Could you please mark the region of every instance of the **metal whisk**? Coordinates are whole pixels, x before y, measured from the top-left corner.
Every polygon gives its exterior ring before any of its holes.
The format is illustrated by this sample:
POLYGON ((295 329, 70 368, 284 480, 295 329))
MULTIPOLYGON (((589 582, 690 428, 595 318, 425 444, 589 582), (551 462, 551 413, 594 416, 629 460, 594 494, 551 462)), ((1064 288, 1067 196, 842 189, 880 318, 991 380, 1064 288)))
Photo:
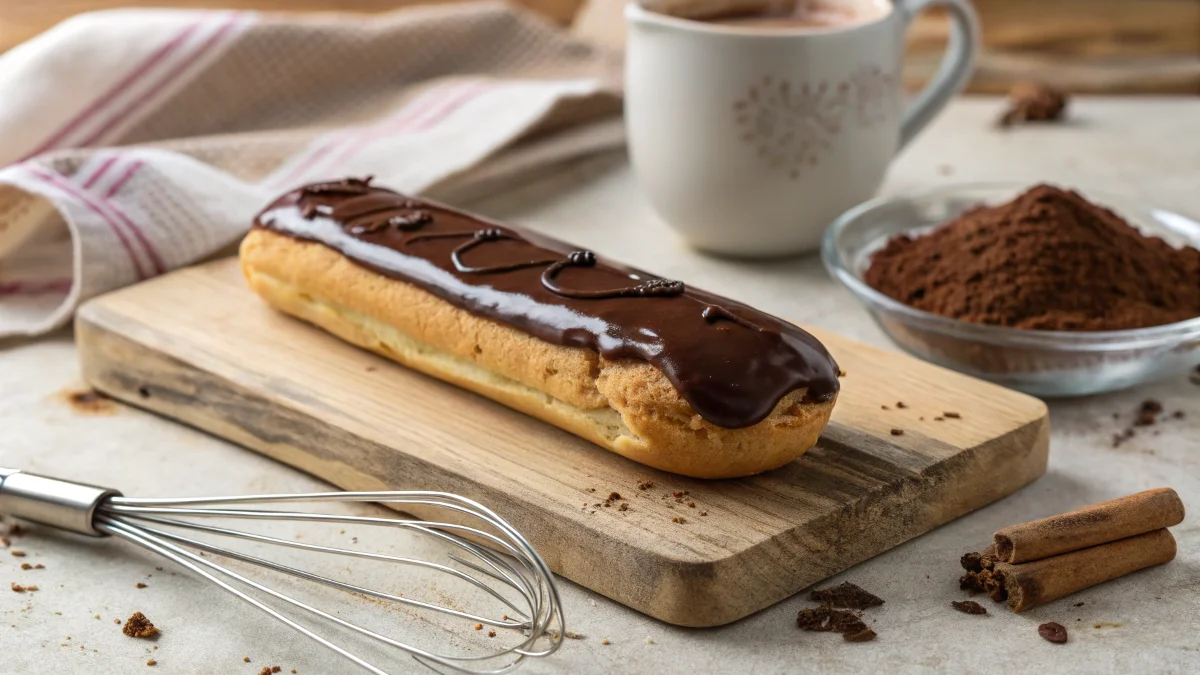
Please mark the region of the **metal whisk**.
POLYGON ((372 673, 387 673, 246 592, 251 589, 281 602, 299 612, 329 622, 406 653, 429 667, 439 666, 466 673, 505 673, 517 668, 526 658, 547 656, 557 650, 566 632, 561 605, 551 572, 526 539, 493 511, 470 499, 448 493, 412 491, 344 492, 171 499, 136 499, 123 497, 119 491, 0 468, 0 513, 90 536, 115 536, 144 547, 188 569, 372 673), (442 613, 474 623, 523 631, 521 643, 482 654, 454 655, 433 652, 361 627, 262 584, 217 563, 196 551, 236 560, 344 591, 442 613), (499 619, 366 588, 192 538, 161 527, 186 530, 308 551, 425 568, 469 584, 507 608, 499 619), (182 520, 182 518, 215 518, 316 522, 398 528, 434 537, 459 549, 447 557, 466 570, 430 561, 312 544, 182 520), (487 529, 460 524, 399 518, 352 516, 296 511, 241 508, 249 504, 287 504, 299 502, 379 502, 439 508, 480 521, 487 529))

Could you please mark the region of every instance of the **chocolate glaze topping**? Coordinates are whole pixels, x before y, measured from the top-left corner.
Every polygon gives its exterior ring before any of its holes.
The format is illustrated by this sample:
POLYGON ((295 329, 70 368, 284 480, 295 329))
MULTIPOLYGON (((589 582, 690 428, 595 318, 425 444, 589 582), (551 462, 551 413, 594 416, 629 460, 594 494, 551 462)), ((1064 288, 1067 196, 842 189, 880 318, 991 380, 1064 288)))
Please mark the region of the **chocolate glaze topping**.
POLYGON ((411 198, 371 185, 369 178, 310 185, 283 195, 256 217, 255 226, 326 245, 367 269, 417 286, 462 309, 512 327, 555 345, 590 348, 608 359, 632 358, 647 361, 663 372, 698 414, 718 427, 746 427, 765 419, 787 393, 805 387, 807 400, 830 400, 838 391, 838 365, 816 339, 799 328, 737 302, 615 263, 543 236, 507 227, 437 204, 411 198))

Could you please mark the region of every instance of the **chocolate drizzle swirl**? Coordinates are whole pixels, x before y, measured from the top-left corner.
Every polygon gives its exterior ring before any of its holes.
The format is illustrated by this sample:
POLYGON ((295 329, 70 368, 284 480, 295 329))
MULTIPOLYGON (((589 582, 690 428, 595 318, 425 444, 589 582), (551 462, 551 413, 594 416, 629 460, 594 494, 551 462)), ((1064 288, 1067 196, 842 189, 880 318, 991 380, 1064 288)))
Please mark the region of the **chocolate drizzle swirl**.
POLYGON ((801 329, 737 302, 605 260, 549 238, 492 223, 448 207, 411 198, 371 185, 368 177, 310 185, 282 196, 256 217, 255 226, 326 245, 367 269, 417 286, 462 309, 512 327, 553 344, 594 349, 607 359, 643 359, 660 370, 700 416, 719 427, 742 428, 764 420, 787 393, 804 388, 807 400, 826 401, 838 393, 838 366, 819 342, 801 329))

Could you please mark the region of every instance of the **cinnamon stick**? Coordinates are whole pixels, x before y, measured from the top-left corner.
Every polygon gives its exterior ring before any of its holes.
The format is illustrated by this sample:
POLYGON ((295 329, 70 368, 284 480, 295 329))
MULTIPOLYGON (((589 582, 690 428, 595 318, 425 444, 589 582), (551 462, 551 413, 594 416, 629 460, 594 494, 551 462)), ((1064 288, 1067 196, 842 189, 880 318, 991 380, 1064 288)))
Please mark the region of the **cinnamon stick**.
POLYGON ((1178 524, 1184 519, 1184 506, 1176 492, 1169 488, 1159 488, 1096 504, 1075 511, 1001 529, 993 535, 997 560, 1007 563, 1024 563, 1091 547, 1178 524))
POLYGON ((994 565, 994 574, 1002 577, 1009 607, 1015 612, 1021 612, 1075 592, 1122 576, 1144 568, 1168 562, 1176 556, 1176 543, 1168 529, 1162 528, 1153 531, 1043 559, 1017 564, 998 562, 994 565))

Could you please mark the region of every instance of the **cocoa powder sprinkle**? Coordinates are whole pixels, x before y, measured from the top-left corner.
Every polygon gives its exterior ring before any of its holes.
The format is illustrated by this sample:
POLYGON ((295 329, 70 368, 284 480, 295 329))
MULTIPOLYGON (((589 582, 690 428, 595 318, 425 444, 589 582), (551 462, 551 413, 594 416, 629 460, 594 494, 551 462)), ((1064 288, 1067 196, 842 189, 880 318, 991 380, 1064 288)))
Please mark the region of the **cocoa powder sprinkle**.
POLYGON ((1175 248, 1156 237, 1146 237, 1111 210, 1089 202, 1076 192, 1039 184, 1007 204, 992 207, 978 206, 923 236, 897 235, 873 256, 864 279, 868 285, 900 302, 930 313, 976 323, 1037 330, 1088 331, 1120 330, 1162 325, 1200 316, 1200 249, 1175 248))

